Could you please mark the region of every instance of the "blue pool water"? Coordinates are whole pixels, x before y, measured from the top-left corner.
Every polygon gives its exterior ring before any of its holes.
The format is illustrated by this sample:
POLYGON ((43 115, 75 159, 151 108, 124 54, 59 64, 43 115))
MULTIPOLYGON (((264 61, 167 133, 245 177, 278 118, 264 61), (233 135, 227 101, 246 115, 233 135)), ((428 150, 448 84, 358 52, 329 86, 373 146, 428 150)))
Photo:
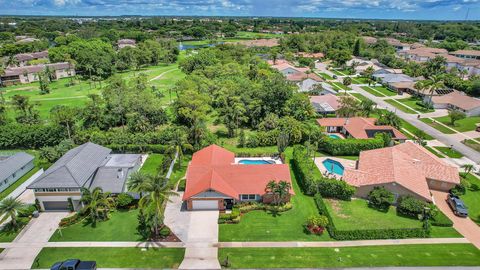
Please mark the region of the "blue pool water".
POLYGON ((335 134, 330 134, 327 136, 333 139, 341 139, 341 137, 335 134))
POLYGON ((252 165, 270 164, 275 164, 275 162, 274 161, 260 160, 253 160, 247 159, 243 159, 238 162, 239 164, 252 165))
POLYGON ((330 159, 325 159, 322 163, 327 170, 328 172, 337 174, 338 175, 343 175, 344 171, 344 167, 343 166, 340 162, 330 159))

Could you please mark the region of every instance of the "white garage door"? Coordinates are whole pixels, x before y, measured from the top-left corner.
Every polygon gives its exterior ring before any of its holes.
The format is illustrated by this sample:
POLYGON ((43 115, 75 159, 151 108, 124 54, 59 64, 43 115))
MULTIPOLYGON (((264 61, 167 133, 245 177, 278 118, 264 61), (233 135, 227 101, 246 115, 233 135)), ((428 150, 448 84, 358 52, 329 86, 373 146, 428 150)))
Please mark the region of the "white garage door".
POLYGON ((192 203, 192 209, 197 210, 217 210, 218 208, 218 200, 193 200, 192 203))

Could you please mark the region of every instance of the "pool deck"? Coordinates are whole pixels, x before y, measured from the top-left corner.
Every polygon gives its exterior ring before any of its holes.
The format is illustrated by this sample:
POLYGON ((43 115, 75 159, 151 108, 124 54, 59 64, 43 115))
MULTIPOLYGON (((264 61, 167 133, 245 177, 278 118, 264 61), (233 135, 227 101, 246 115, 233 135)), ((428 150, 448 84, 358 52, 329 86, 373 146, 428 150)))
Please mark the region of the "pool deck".
POLYGON ((324 133, 328 136, 333 135, 338 136, 338 139, 345 139, 345 136, 343 134, 339 133, 324 133))
MULTIPOLYGON (((274 161, 276 165, 277 164, 282 164, 282 163, 281 159, 277 158, 269 157, 236 157, 235 160, 234 164, 239 164, 239 161, 242 160, 259 160, 270 161, 274 161)), ((240 165, 242 165, 241 163, 240 165)))
POLYGON ((329 159, 336 161, 342 164, 345 169, 348 168, 355 169, 356 165, 356 161, 345 159, 335 157, 331 157, 327 156, 325 157, 316 157, 314 161, 317 167, 324 176, 327 176, 331 178, 341 179, 342 177, 341 175, 333 174, 329 172, 328 171, 324 166, 323 163, 324 160, 329 159))

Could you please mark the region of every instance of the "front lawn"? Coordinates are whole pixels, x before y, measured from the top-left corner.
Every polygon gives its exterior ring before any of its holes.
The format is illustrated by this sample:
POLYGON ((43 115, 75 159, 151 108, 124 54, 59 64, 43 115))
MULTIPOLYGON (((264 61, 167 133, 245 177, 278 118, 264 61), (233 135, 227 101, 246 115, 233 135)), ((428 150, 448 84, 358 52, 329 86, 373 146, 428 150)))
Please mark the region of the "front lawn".
POLYGON ((385 99, 384 101, 388 103, 398 109, 406 113, 411 114, 417 114, 417 112, 403 105, 402 103, 398 102, 394 99, 385 99))
POLYGON ((411 98, 397 99, 396 100, 409 107, 419 112, 424 113, 434 112, 436 110, 432 109, 429 109, 425 107, 418 104, 418 102, 421 102, 422 100, 418 98, 413 97, 409 97, 411 98))
MULTIPOLYGON (((466 189, 465 195, 462 195, 461 198, 465 203, 468 208, 470 218, 480 226, 480 179, 472 174, 467 174, 464 179, 470 184, 470 187, 466 189)), ((463 172, 461 175, 464 176, 463 172)))
POLYGON ((337 82, 329 82, 329 84, 331 84, 333 86, 334 90, 340 91, 341 90, 348 91, 352 89, 347 86, 346 87, 343 83, 337 82))
POLYGON ((397 95, 397 93, 390 90, 385 87, 381 86, 373 86, 375 87, 367 86, 362 86, 361 88, 369 93, 378 97, 384 97, 393 96, 397 95))
POLYGON ((327 80, 333 80, 333 77, 332 77, 326 73, 315 73, 324 79, 327 80))
MULTIPOLYGON (((318 210, 312 197, 303 195, 296 181, 293 171, 291 171, 293 188, 296 194, 292 199, 293 209, 276 215, 263 211, 254 211, 247 213, 241 217, 240 223, 236 224, 219 224, 219 242, 244 241, 324 241, 331 240, 326 230, 322 236, 318 236, 305 233, 303 226, 309 216, 318 214, 318 210)), ((292 147, 286 150, 287 162, 290 166, 290 160, 292 156, 292 147)))
POLYGON ((332 217, 334 223, 337 229, 342 230, 371 229, 385 229, 389 228, 393 229, 400 228, 418 228, 422 226, 422 224, 419 220, 402 217, 397 215, 395 207, 391 206, 388 212, 382 212, 369 207, 367 201, 362 199, 352 199, 352 201, 345 201, 329 199, 324 199, 327 203, 327 207, 332 217))
POLYGON ((448 147, 434 146, 434 148, 446 156, 452 158, 462 158, 463 156, 462 154, 455 150, 448 147))
POLYGON ((476 266, 480 265, 480 250, 470 244, 432 244, 430 245, 402 245, 380 246, 351 247, 331 248, 225 248, 219 249, 219 260, 221 264, 225 259, 228 255, 228 258, 232 268, 329 268, 352 267, 374 267, 397 266, 476 266))
POLYGON ((338 76, 344 76, 353 75, 351 71, 349 70, 343 69, 345 70, 339 69, 331 69, 330 71, 338 76))
MULTIPOLYGON (((475 150, 479 152, 480 152, 480 143, 477 143, 476 141, 469 139, 470 140, 466 140, 462 141, 462 143, 475 150)), ((478 141, 480 141, 480 137, 475 139, 478 141)))
POLYGON ((142 237, 137 232, 136 228, 138 224, 137 218, 138 210, 134 210, 130 211, 116 211, 111 213, 110 220, 98 222, 94 228, 90 223, 83 221, 61 229, 58 229, 52 236, 49 241, 52 242, 77 241, 141 241, 142 237))
POLYGON ((30 218, 19 218, 19 220, 21 223, 22 224, 18 230, 13 231, 7 231, 4 227, 1 231, 0 229, 0 242, 12 242, 18 235, 28 223, 30 220, 30 218))
POLYGON ((472 117, 468 117, 464 119, 456 121, 454 126, 451 125, 450 121, 450 117, 446 116, 442 116, 444 117, 440 117, 434 118, 435 120, 440 122, 460 132, 472 131, 476 129, 476 124, 480 123, 480 116, 472 117))
POLYGON ((431 147, 429 146, 424 146, 425 150, 426 148, 427 150, 435 155, 440 158, 444 158, 446 157, 431 147))
POLYGON ((349 94, 360 100, 361 101, 369 100, 368 98, 363 95, 359 93, 351 93, 349 94))
POLYGON ((185 251, 183 248, 150 248, 144 251, 140 248, 133 248, 129 247, 125 248, 100 247, 80 248, 43 248, 36 259, 32 266, 32 269, 41 269, 50 268, 56 262, 74 258, 82 260, 95 260, 98 268, 155 268, 159 269, 168 268, 178 268, 183 259, 185 251))
POLYGON ((364 77, 350 77, 352 78, 352 82, 355 84, 368 84, 368 79, 364 77))
POLYGON ((436 121, 432 120, 429 118, 422 118, 419 120, 427 124, 445 134, 454 134, 455 132, 455 131, 441 124, 436 121))

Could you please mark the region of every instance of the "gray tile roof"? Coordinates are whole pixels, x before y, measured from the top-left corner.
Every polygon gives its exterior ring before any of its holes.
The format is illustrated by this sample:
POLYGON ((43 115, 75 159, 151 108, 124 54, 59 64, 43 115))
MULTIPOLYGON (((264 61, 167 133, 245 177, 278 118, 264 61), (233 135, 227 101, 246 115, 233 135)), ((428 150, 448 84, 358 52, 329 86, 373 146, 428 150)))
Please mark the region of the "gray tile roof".
POLYGON ((102 146, 88 142, 69 151, 64 155, 48 169, 36 180, 27 188, 66 188, 83 187, 89 184, 87 182, 93 175, 98 168, 107 162, 107 158, 111 150, 102 146))
POLYGON ((102 167, 98 169, 98 170, 90 187, 91 190, 97 187, 101 187, 105 192, 118 193, 123 193, 128 174, 129 168, 111 167, 102 167))
POLYGON ((13 155, 0 159, 0 181, 1 181, 7 178, 17 171, 30 162, 35 158, 31 155, 24 152, 20 152, 13 155))

